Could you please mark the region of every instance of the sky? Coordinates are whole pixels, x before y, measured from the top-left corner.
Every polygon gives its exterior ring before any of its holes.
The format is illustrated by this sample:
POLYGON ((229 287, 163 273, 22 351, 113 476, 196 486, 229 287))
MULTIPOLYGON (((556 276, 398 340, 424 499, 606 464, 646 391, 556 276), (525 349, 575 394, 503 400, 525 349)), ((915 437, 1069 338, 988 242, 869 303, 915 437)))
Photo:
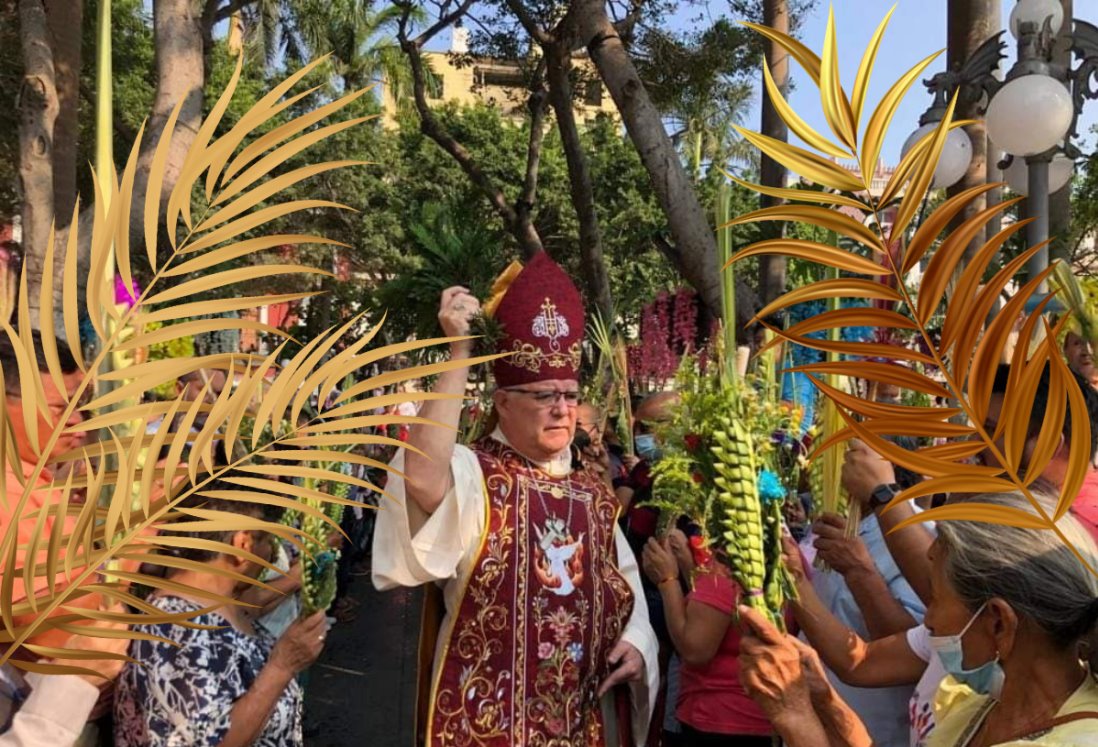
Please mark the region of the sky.
MULTIPOLYGON (((893 3, 896 8, 884 37, 871 80, 863 124, 884 92, 916 63, 931 53, 941 50, 943 54, 927 69, 924 80, 945 69, 947 0, 818 0, 816 7, 798 30, 798 39, 818 54, 822 50, 829 8, 834 7, 840 63, 840 77, 848 94, 866 45, 893 3)), ((882 152, 886 166, 898 163, 903 143, 918 126, 919 117, 931 103, 932 98, 920 81, 910 91, 896 113, 882 152)), ((791 62, 792 89, 788 101, 797 113, 819 132, 831 136, 820 107, 818 90, 796 62, 791 62)), ((671 24, 684 30, 701 9, 717 16, 727 6, 724 0, 694 0, 682 3, 678 21, 671 24)), ((1076 144, 1088 154, 1098 139, 1090 130, 1098 124, 1098 100, 1086 102, 1079 123, 1080 140, 1076 144)), ((1098 3, 1093 0, 1075 0, 1076 16, 1098 25, 1098 3)), ((743 124, 754 131, 760 129, 760 100, 762 85, 760 78, 752 107, 743 124)), ((1006 55, 1000 70, 1007 72, 1015 59, 1014 39, 1008 31, 1006 55)), ((449 32, 444 32, 429 46, 436 49, 447 49, 450 43, 449 32)), ((1015 0, 1002 0, 1002 19, 1005 27, 1015 0)))
MULTIPOLYGON (((945 69, 946 23, 946 0, 895 0, 896 8, 884 37, 872 77, 864 121, 875 104, 889 87, 920 60, 938 50, 944 51, 921 78, 926 79, 945 69)), ((848 94, 867 43, 893 3, 885 0, 834 0, 841 80, 848 94)), ((930 105, 932 98, 920 81, 913 87, 895 115, 882 155, 886 164, 894 165, 899 161, 902 144, 917 127, 920 114, 930 105)), ((824 120, 817 87, 796 63, 791 62, 794 89, 789 97, 790 106, 819 132, 831 135, 824 120)), ((799 40, 818 54, 822 51, 829 6, 827 0, 821 0, 798 32, 799 40)), ((1098 101, 1090 101, 1085 104, 1079 127, 1082 142, 1076 144, 1088 153, 1096 139, 1089 131, 1098 121, 1098 101)), ((1076 16, 1098 24, 1098 4, 1088 0, 1075 0, 1076 16)), ((757 131, 760 121, 759 100, 757 95, 755 104, 744 125, 757 131)), ((1001 69, 1007 72, 1015 59, 1014 40, 1008 31, 1006 36, 1008 56, 1001 69)), ((1003 22, 1006 26, 1014 0, 1003 0, 1003 22)))

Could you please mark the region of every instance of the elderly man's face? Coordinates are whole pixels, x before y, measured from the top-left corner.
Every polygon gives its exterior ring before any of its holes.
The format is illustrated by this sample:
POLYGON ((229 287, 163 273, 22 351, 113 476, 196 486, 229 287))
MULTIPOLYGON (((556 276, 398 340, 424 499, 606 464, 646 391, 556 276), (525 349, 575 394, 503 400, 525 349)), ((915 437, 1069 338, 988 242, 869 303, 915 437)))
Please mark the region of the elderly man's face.
POLYGON ((577 381, 561 380, 549 380, 496 391, 495 404, 499 414, 500 426, 507 438, 517 450, 533 459, 546 460, 559 454, 569 447, 576 430, 579 386, 577 381))

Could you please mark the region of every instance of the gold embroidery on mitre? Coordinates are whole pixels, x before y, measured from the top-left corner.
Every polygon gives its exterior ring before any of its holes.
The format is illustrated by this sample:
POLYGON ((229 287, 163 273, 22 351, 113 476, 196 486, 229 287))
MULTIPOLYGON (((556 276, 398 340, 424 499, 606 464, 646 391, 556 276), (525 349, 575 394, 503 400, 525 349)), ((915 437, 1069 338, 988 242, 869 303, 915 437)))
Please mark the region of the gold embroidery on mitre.
POLYGON ((581 345, 578 341, 573 343, 566 352, 546 351, 533 344, 515 340, 512 346, 512 352, 509 362, 516 367, 536 373, 541 370, 543 363, 554 369, 566 368, 570 366, 576 369, 580 366, 582 355, 581 345))

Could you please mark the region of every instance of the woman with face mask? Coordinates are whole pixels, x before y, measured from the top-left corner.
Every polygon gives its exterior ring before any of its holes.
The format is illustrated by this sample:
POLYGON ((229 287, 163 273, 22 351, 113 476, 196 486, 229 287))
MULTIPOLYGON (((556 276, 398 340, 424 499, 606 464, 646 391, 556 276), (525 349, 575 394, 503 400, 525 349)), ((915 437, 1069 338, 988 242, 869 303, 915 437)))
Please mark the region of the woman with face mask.
MULTIPOLYGON (((1075 747, 1098 744, 1098 681, 1087 657, 1098 662, 1098 578, 1051 530, 1010 527, 971 521, 939 522, 938 538, 932 547, 932 599, 926 615, 930 644, 949 676, 941 685, 935 706, 937 724, 925 743, 930 747, 978 747, 1011 746, 1075 747)), ((818 668, 816 653, 763 623, 755 622, 741 647, 741 675, 745 685, 790 747, 821 744, 820 735, 834 736, 835 723, 851 720, 815 674, 818 668)), ((1060 531, 1091 567, 1098 570, 1098 548, 1087 531, 1069 514, 1056 523, 1060 531)), ((1034 513, 1031 504, 1020 494, 976 495, 969 500, 1034 513)))
MULTIPOLYGON (((1074 745, 1098 744, 1098 682, 1083 655, 1090 649, 1098 622, 1098 578, 1052 530, 1007 527, 969 521, 939 522, 938 539, 931 548, 933 601, 925 617, 931 644, 948 674, 968 687, 939 700, 937 726, 928 743, 932 747, 984 747, 1015 744, 1074 745)), ((1091 568, 1098 570, 1098 550, 1088 532, 1071 516, 1065 516, 1056 525, 1091 568)), ((1008 494, 994 497, 995 504, 1033 513, 1024 496, 1008 494)))

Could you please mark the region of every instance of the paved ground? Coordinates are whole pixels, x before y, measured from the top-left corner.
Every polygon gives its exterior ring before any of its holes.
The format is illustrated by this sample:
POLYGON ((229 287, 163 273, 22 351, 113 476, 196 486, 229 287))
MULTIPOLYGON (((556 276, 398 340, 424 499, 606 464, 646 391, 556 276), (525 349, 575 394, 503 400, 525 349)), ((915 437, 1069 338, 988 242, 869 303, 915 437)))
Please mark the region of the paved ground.
POLYGON ((349 594, 361 603, 354 621, 337 625, 330 631, 326 651, 310 672, 306 689, 305 718, 305 747, 413 747, 413 725, 415 704, 416 658, 422 597, 416 589, 380 593, 374 590, 367 575, 354 578, 349 594))

